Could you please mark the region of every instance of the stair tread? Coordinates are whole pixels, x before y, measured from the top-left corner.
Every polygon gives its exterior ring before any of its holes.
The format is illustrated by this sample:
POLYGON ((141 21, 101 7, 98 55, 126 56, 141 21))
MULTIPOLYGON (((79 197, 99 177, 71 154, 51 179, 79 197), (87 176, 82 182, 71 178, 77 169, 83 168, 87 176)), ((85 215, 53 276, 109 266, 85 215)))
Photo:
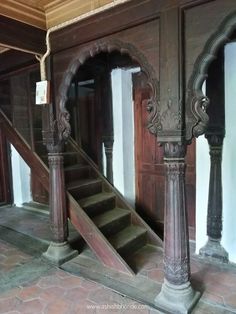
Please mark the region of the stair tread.
POLYGON ((81 207, 85 207, 84 208, 94 205, 99 202, 108 200, 109 199, 115 197, 115 194, 111 192, 102 192, 104 193, 100 193, 84 198, 83 198, 78 201, 81 207))
POLYGON ((67 188, 70 190, 76 189, 77 188, 84 187, 84 186, 96 183, 101 183, 102 181, 101 179, 97 179, 90 178, 86 179, 82 179, 71 182, 68 185, 67 183, 67 188))
POLYGON ((90 168, 90 166, 85 164, 82 164, 78 163, 80 164, 69 165, 71 166, 67 166, 63 169, 66 171, 75 170, 83 168, 90 168))
POLYGON ((127 227, 126 228, 114 235, 109 238, 110 243, 114 246, 116 250, 118 250, 123 247, 136 238, 140 236, 145 234, 147 232, 146 229, 142 228, 143 227, 137 226, 132 225, 127 227))
POLYGON ((120 218, 131 214, 130 213, 128 210, 119 208, 114 208, 94 217, 93 220, 93 222, 98 226, 96 227, 100 228, 120 218))

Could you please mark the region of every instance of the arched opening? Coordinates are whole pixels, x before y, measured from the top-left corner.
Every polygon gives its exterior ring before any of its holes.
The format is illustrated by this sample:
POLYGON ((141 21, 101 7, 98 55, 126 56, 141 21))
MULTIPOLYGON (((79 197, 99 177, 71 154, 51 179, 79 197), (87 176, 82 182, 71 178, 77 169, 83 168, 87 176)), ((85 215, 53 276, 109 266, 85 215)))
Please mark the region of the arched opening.
MULTIPOLYGON (((235 109, 234 103, 235 95, 234 91, 235 73, 236 65, 234 61, 234 57, 236 53, 236 45, 234 41, 235 35, 233 31, 232 24, 230 24, 230 28, 224 28, 222 36, 216 36, 213 40, 212 44, 207 46, 206 49, 214 48, 214 53, 202 69, 201 75, 195 77, 195 83, 202 81, 204 77, 206 78, 202 90, 203 95, 209 98, 209 105, 206 109, 206 113, 210 119, 203 129, 205 137, 202 136, 197 139, 196 152, 197 169, 196 174, 197 179, 196 186, 196 251, 205 257, 210 257, 222 262, 235 262, 235 245, 234 226, 236 217, 234 209, 236 202, 232 188, 236 184, 235 177, 234 161, 235 151, 234 145, 235 141, 235 121, 234 123, 235 109), (209 189, 204 188, 203 182, 209 182, 209 189), (230 35, 230 39, 225 43, 226 34, 230 35), (218 41, 219 37, 225 40, 218 41)), ((205 51, 205 61, 209 55, 209 50, 207 55, 205 51)), ((197 88, 196 93, 200 92, 197 88)))
POLYGON ((73 138, 96 164, 99 169, 120 192, 130 204, 135 206, 136 208, 148 222, 152 221, 154 229, 158 230, 158 221, 163 222, 163 214, 164 170, 161 175, 155 173, 154 163, 162 163, 161 151, 156 142, 156 138, 149 132, 150 116, 154 115, 156 109, 150 100, 156 97, 157 82, 153 85, 154 77, 147 68, 147 63, 144 67, 138 58, 131 58, 127 51, 121 53, 117 48, 111 51, 101 51, 87 58, 74 74, 67 92, 67 101, 64 108, 70 113, 71 134, 73 138), (158 176, 162 180, 149 180, 151 176, 158 176), (162 190, 156 187, 162 185, 162 190), (147 200, 147 191, 149 195, 147 200))

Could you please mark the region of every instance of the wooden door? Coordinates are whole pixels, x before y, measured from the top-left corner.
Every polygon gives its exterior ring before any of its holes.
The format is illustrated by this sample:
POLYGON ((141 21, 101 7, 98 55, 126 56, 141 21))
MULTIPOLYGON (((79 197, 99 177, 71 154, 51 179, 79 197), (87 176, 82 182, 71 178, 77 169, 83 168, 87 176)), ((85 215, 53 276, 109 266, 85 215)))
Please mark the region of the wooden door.
POLYGON ((134 114, 135 136, 135 153, 136 199, 136 208, 148 223, 153 227, 155 231, 162 233, 164 212, 164 186, 165 182, 164 177, 164 170, 162 149, 157 144, 156 137, 151 134, 147 128, 148 117, 147 106, 147 102, 150 97, 150 88, 148 88, 144 75, 136 74, 133 76, 134 96, 134 114))
MULTIPOLYGON (((150 97, 150 88, 147 87, 145 76, 136 73, 133 77, 134 94, 134 110, 135 132, 135 148, 136 194, 136 208, 144 218, 157 233, 162 234, 163 230, 164 214, 165 180, 165 172, 163 160, 163 149, 158 145, 156 137, 151 134, 147 128, 148 118, 147 105, 147 101, 150 97)), ((187 205, 189 220, 190 238, 194 239, 195 231, 195 147, 195 142, 188 147, 186 160, 187 164, 186 179, 187 205)))

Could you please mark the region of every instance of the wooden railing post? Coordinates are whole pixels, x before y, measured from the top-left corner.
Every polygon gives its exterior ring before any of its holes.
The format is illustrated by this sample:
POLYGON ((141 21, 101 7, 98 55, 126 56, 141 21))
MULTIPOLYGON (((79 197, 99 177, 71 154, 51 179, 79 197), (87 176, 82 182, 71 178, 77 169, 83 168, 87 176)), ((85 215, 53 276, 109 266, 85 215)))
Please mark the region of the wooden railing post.
POLYGON ((210 169, 209 192, 208 199, 207 226, 207 232, 208 240, 205 246, 199 250, 199 254, 204 257, 211 258, 215 259, 222 262, 228 263, 228 254, 221 244, 222 222, 222 212, 223 208, 222 199, 222 171, 221 167, 222 163, 222 156, 224 133, 215 134, 206 134, 210 149, 210 160, 211 164, 210 169))
POLYGON ((106 176, 108 180, 112 185, 113 183, 113 148, 114 140, 113 136, 104 136, 103 139, 104 146, 106 159, 106 176))

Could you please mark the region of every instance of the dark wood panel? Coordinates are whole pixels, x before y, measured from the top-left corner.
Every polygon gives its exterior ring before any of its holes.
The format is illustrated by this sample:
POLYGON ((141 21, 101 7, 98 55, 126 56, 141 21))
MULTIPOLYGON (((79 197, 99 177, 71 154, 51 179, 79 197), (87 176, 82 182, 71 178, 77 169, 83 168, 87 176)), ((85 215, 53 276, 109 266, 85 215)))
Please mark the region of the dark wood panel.
MULTIPOLYGON (((157 80, 159 77, 159 21, 160 20, 156 19, 147 23, 125 30, 109 36, 103 39, 104 42, 110 42, 118 40, 125 45, 127 43, 132 45, 134 51, 137 51, 137 54, 143 56, 139 58, 141 58, 144 63, 148 62, 153 69, 156 73, 157 80)), ((81 52, 86 46, 89 51, 92 47, 96 47, 96 40, 88 45, 77 46, 73 48, 60 52, 53 56, 53 62, 54 74, 53 72, 54 81, 56 102, 58 107, 60 93, 57 89, 61 86, 64 75, 72 61, 81 58, 81 52)))
POLYGON ((165 1, 147 0, 135 0, 137 1, 132 1, 96 15, 84 20, 77 24, 72 25, 62 30, 56 32, 52 34, 52 51, 55 52, 77 45, 97 39, 133 26, 155 18, 158 16, 158 10, 165 1))
POLYGON ((0 15, 0 45, 14 47, 16 49, 28 51, 34 54, 44 53, 46 49, 45 44, 45 38, 46 32, 37 28, 9 18, 4 16, 0 15))
POLYGON ((10 165, 8 145, 5 137, 2 131, 0 129, 0 205, 11 204, 12 202, 12 195, 10 175, 10 165))
POLYGON ((1 109, 10 121, 12 121, 12 114, 11 97, 11 87, 10 80, 4 80, 0 82, 0 107, 1 109))
POLYGON ((0 55, 0 77, 8 73, 16 70, 23 67, 33 64, 38 63, 34 55, 14 50, 8 50, 0 55))

